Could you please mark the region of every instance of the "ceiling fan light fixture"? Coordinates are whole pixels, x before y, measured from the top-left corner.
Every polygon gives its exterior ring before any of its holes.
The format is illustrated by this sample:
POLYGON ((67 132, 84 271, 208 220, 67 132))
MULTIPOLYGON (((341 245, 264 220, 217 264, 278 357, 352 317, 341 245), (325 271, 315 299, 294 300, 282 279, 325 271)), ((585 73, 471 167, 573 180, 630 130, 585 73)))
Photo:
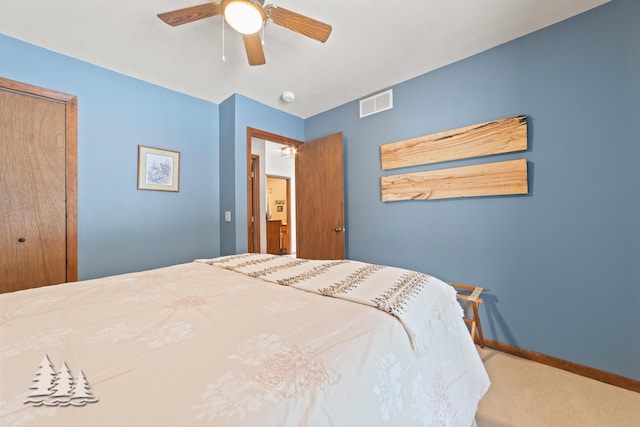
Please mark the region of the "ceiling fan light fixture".
POLYGON ((227 23, 235 30, 243 34, 253 34, 257 32, 263 27, 266 17, 264 11, 260 5, 253 1, 249 0, 227 0, 222 2, 221 7, 222 14, 227 23))

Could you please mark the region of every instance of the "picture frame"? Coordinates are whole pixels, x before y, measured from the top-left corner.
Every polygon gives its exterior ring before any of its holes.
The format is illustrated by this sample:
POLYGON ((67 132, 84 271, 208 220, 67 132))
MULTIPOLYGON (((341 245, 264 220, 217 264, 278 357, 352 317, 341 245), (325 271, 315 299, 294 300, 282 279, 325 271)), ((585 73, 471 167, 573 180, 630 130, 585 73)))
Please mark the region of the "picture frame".
POLYGON ((149 190, 175 192, 179 192, 180 164, 180 152, 176 151, 140 145, 138 145, 138 182, 137 186, 138 190, 149 190))

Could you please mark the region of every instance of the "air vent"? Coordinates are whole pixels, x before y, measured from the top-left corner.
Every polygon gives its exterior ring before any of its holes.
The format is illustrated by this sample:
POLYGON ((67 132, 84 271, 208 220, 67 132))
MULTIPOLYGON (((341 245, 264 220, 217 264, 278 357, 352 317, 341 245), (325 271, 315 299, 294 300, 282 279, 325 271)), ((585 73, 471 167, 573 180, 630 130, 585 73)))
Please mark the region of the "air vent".
POLYGON ((360 118, 364 117, 383 111, 393 108, 393 95, 392 88, 388 90, 371 96, 360 100, 360 118))

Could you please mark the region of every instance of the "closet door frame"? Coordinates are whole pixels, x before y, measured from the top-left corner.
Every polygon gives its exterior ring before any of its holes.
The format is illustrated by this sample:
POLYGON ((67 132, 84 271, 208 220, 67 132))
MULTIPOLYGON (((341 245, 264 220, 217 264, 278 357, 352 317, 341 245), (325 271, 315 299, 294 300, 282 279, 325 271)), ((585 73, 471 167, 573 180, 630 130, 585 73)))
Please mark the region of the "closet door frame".
POLYGON ((0 77, 0 89, 7 90, 27 95, 58 101, 65 105, 65 163, 66 195, 66 282, 77 281, 77 182, 77 97, 72 95, 15 81, 0 77))

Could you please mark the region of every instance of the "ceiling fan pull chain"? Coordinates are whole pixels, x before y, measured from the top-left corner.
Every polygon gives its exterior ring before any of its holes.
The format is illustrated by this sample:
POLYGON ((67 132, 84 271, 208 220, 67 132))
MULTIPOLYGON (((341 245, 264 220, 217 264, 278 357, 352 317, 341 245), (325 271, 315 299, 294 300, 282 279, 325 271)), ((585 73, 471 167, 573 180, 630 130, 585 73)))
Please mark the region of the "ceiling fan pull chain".
POLYGON ((221 15, 222 21, 222 61, 225 62, 226 62, 225 53, 225 21, 224 16, 221 15))
POLYGON ((264 48, 265 44, 265 26, 267 26, 263 24, 261 31, 262 29, 262 38, 261 43, 264 48))

